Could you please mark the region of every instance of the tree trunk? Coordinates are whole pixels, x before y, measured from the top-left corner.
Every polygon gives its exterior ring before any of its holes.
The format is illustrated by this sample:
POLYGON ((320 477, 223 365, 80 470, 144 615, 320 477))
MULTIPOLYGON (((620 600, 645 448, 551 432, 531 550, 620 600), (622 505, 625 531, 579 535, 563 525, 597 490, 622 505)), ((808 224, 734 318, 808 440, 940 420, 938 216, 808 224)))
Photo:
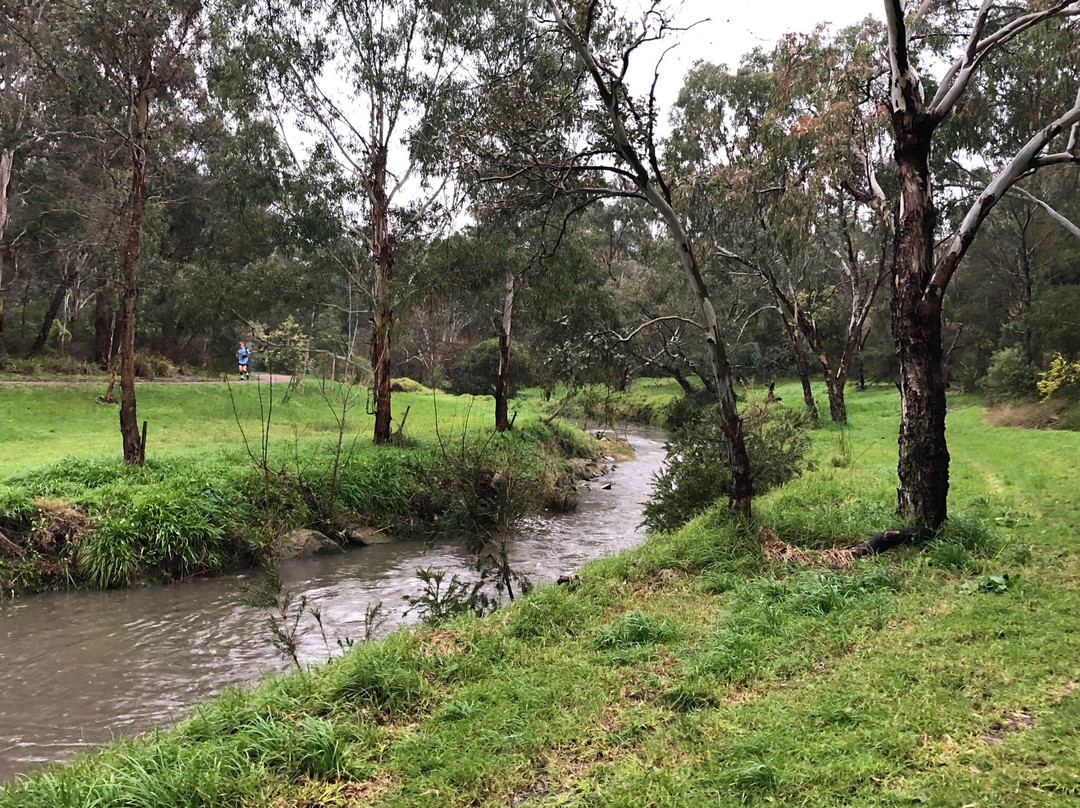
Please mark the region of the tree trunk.
POLYGON ((138 94, 134 100, 134 130, 131 136, 132 178, 130 201, 131 216, 125 243, 123 261, 123 283, 119 347, 121 394, 121 403, 119 417, 123 448, 124 463, 141 466, 146 458, 138 424, 134 378, 135 339, 141 228, 145 212, 146 190, 146 152, 153 42, 148 39, 144 43, 138 78, 138 94))
POLYGON ((692 398, 696 393, 695 389, 680 369, 672 367, 669 371, 682 390, 685 397, 692 398))
POLYGON ((495 395, 495 427, 498 432, 508 431, 510 427, 508 409, 512 318, 517 286, 517 279, 513 272, 507 272, 505 280, 505 291, 503 308, 499 326, 498 342, 499 346, 499 361, 495 395))
POLYGON ((0 350, 3 346, 4 320, 4 265, 5 251, 0 238, 0 350))
POLYGON ((802 389, 806 415, 813 424, 819 420, 819 414, 809 378, 808 363, 802 347, 800 336, 794 325, 780 308, 781 315, 796 361, 798 374, 802 389))
POLYGON ((712 379, 719 406, 724 445, 731 477, 731 490, 729 496, 729 510, 746 518, 751 516, 752 492, 752 473, 745 445, 742 422, 738 412, 732 373, 712 302, 685 230, 673 209, 650 182, 644 190, 656 209, 662 214, 678 249, 682 266, 703 317, 712 371, 712 379))
MULTIPOLYGON (((1033 295, 1032 271, 1030 259, 1030 250, 1027 243, 1027 231, 1025 225, 1021 230, 1021 242, 1018 251, 1018 269, 1021 280, 1020 301, 1016 318, 1025 324, 1021 333, 1021 342, 1025 357, 1028 362, 1034 364, 1032 345, 1032 331, 1029 320, 1022 316, 1030 312, 1033 295)), ((0 321, 0 328, 2 328, 2 321, 0 321)))
POLYGON ((3 241, 9 216, 8 191, 10 184, 13 156, 13 151, 9 149, 0 150, 0 335, 4 330, 4 277, 3 268, 4 250, 3 241))
POLYGON ((930 189, 929 154, 933 122, 921 113, 900 111, 892 114, 896 138, 895 155, 901 181, 901 203, 897 213, 894 243, 894 291, 891 309, 892 330, 900 367, 901 421, 899 436, 898 491, 898 512, 921 527, 936 529, 946 520, 949 482, 949 457, 945 437, 945 413, 946 407, 941 325, 942 297, 924 295, 934 270, 933 258, 935 213, 930 189))
POLYGON ((371 357, 373 373, 373 395, 375 403, 375 419, 373 437, 374 443, 381 445, 389 444, 392 440, 391 429, 392 418, 391 401, 390 329, 393 321, 393 311, 381 305, 375 312, 371 342, 371 357))
POLYGON ((826 384, 830 409, 830 417, 833 422, 839 424, 847 424, 846 404, 844 395, 845 379, 836 377, 836 375, 831 375, 826 377, 826 384))
POLYGON ((370 190, 371 212, 371 245, 374 264, 374 319, 371 343, 371 360, 373 372, 373 392, 375 403, 374 444, 388 445, 392 440, 390 337, 394 314, 389 305, 389 284, 392 276, 394 259, 386 186, 386 148, 379 147, 374 151, 372 169, 372 182, 370 190))
POLYGON ((66 265, 61 279, 51 299, 45 314, 40 331, 29 351, 28 356, 33 357, 38 355, 45 346, 53 324, 63 303, 64 298, 73 282, 75 275, 70 269, 70 265, 66 265))
POLYGON ((101 268, 98 273, 95 292, 95 339, 94 360, 101 369, 107 369, 111 358, 112 339, 109 313, 108 290, 108 278, 105 269, 101 268))

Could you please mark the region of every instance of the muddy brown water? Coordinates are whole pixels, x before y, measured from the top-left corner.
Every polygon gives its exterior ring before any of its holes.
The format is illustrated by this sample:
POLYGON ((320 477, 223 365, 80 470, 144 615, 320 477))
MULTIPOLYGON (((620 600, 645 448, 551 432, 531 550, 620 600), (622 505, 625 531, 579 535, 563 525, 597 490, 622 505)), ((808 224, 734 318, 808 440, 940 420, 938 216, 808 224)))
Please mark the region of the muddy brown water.
MULTIPOLYGON (((226 686, 255 681, 262 675, 289 668, 270 646, 265 614, 241 604, 238 590, 240 575, 162 587, 102 592, 55 593, 4 601, 0 608, 0 782, 92 748, 115 737, 136 734, 154 726, 166 726, 183 717, 193 704, 221 692, 226 686)), ((574 571, 586 561, 625 549, 641 541, 641 507, 647 496, 650 476, 663 462, 663 437, 659 432, 638 430, 630 434, 638 459, 618 464, 614 471, 582 492, 578 509, 573 513, 530 518, 511 548, 511 565, 539 583, 574 571)), ((414 541, 352 549, 344 554, 287 562, 282 571, 288 588, 321 609, 332 647, 336 637, 362 639, 367 607, 381 602, 388 618, 383 633, 406 621, 404 596, 420 593, 416 568, 439 567, 465 574, 471 566, 459 543, 433 546, 414 541)), ((326 658, 327 649, 316 628, 309 626, 300 644, 302 662, 313 663, 326 658)))

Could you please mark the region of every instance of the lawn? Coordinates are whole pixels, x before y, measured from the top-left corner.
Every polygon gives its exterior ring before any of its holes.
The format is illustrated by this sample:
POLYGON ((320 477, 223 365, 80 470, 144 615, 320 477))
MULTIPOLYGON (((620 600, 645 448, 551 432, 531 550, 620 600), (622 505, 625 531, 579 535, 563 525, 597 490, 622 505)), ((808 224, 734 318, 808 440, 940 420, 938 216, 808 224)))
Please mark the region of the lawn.
POLYGON ((498 519, 498 507, 527 509, 568 506, 576 495, 567 458, 593 459, 599 451, 598 441, 568 426, 543 424, 536 410, 524 403, 511 433, 493 434, 493 400, 419 391, 394 394, 395 429, 405 426, 392 446, 374 446, 364 389, 356 389, 338 455, 339 424, 329 401, 343 392, 339 385, 324 391, 315 383, 283 402, 284 387, 276 387, 273 406, 267 386, 192 384, 145 385, 139 387, 139 415, 149 423, 147 461, 141 469, 120 463, 116 407, 99 403, 94 388, 78 386, 0 386, 0 590, 22 592, 90 586, 103 588, 213 574, 277 554, 283 538, 298 527, 310 527, 339 538, 359 525, 409 536, 449 535, 483 528, 484 520, 498 519), (263 428, 270 425, 264 449, 263 428))
MULTIPOLYGON (((102 405, 98 399, 105 391, 105 384, 49 386, 0 384, 0 478, 67 457, 119 457, 121 451, 117 405, 102 405)), ((270 399, 268 385, 245 382, 228 384, 140 384, 137 388, 138 415, 148 423, 148 458, 173 455, 207 447, 243 449, 242 428, 251 443, 257 446, 270 399)), ((324 392, 319 382, 308 382, 302 393, 282 403, 285 386, 275 384, 270 434, 278 444, 335 439, 338 430, 333 402, 340 413, 340 387, 334 386, 324 392)), ((487 427, 493 420, 493 401, 419 392, 394 394, 395 429, 404 410, 409 408, 404 435, 424 440, 435 439, 436 425, 444 432, 460 430, 467 418, 473 427, 487 427)), ((349 413, 348 434, 369 438, 374 416, 368 415, 362 389, 349 413)))

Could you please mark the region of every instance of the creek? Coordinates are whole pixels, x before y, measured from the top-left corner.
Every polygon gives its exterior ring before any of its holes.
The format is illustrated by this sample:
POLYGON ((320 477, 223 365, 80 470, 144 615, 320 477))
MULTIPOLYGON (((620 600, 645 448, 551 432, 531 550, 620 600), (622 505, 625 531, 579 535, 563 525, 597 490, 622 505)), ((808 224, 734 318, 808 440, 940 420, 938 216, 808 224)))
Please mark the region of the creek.
MULTIPOLYGON (((43 594, 0 603, 0 782, 119 737, 169 725, 182 718, 193 704, 221 692, 226 686, 255 681, 262 675, 289 669, 271 646, 266 614, 241 603, 237 580, 251 577, 250 573, 152 588, 43 594)), ((573 513, 530 517, 514 539, 510 552, 511 567, 540 584, 576 570, 588 560, 616 553, 640 542, 644 534, 639 525, 651 475, 663 464, 663 434, 637 428, 628 435, 638 454, 635 461, 621 462, 606 476, 583 487, 578 508, 573 513)), ((380 602, 387 619, 382 634, 413 618, 404 614, 406 595, 420 594, 416 568, 439 567, 464 575, 471 574, 471 560, 459 543, 400 542, 351 549, 342 554, 282 562, 286 588, 320 609, 331 649, 337 651, 336 638, 363 639, 366 611, 380 602)), ((325 660, 329 649, 310 619, 300 641, 300 658, 305 665, 325 660)))

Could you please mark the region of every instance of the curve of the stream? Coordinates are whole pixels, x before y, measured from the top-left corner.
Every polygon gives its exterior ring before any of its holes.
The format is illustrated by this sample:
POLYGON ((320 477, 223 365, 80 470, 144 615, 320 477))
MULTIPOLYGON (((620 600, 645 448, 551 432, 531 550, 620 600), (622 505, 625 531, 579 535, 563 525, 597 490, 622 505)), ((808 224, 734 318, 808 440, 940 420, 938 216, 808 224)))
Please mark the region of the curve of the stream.
MULTIPOLYGON (((45 594, 9 602, 0 611, 0 781, 123 735, 138 733, 152 725, 165 727, 183 716, 189 707, 233 684, 255 680, 262 674, 288 668, 271 647, 263 613, 241 604, 236 576, 143 589, 45 594)), ((574 513, 530 518, 511 549, 511 565, 535 582, 550 581, 581 566, 586 561, 625 549, 641 541, 641 507, 647 496, 650 476, 663 463, 663 435, 639 429, 629 435, 638 455, 583 490, 578 509, 574 513)), ((282 571, 288 588, 320 609, 332 646, 336 637, 362 639, 368 606, 382 602, 388 630, 404 621, 405 596, 420 592, 416 568, 440 566, 452 572, 468 572, 471 563, 458 542, 432 546, 412 541, 358 548, 339 555, 287 562, 282 571)), ((307 663, 325 659, 328 650, 318 632, 309 628, 301 643, 301 660, 307 663)))

